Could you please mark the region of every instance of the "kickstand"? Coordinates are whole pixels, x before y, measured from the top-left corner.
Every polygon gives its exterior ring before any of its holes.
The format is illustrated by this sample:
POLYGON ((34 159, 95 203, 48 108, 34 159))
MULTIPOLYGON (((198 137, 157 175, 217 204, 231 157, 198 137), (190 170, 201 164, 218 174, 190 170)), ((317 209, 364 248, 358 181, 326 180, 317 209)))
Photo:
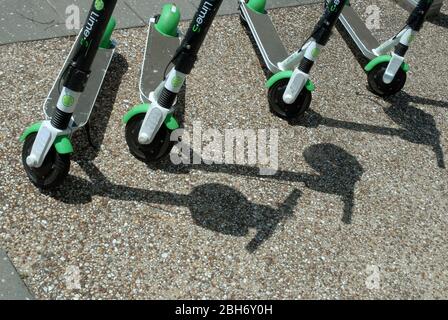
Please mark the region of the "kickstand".
POLYGON ((90 145, 94 150, 98 150, 97 146, 95 146, 93 142, 91 137, 90 122, 87 122, 85 126, 85 130, 87 137, 87 139, 90 145))

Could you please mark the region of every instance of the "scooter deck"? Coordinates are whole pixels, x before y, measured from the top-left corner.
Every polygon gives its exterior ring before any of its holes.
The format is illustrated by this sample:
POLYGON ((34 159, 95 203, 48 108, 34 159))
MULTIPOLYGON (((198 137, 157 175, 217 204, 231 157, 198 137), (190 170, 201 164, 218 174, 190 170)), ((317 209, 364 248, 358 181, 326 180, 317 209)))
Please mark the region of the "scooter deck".
POLYGON ((261 14, 253 12, 247 5, 244 0, 240 0, 240 6, 243 16, 247 23, 265 62, 269 70, 273 73, 279 72, 278 63, 283 61, 288 57, 288 53, 280 38, 274 25, 268 14, 261 14))
POLYGON ((140 97, 143 103, 151 103, 150 99, 150 95, 159 85, 164 79, 164 72, 174 56, 175 53, 180 44, 180 37, 170 37, 163 35, 154 28, 155 19, 151 19, 149 26, 146 46, 140 81, 140 97))
POLYGON ((354 41, 356 45, 365 57, 369 59, 373 59, 377 57, 372 50, 375 49, 380 45, 378 41, 372 34, 365 24, 359 16, 354 10, 351 6, 347 5, 343 10, 339 18, 344 28, 349 34, 354 41))
MULTIPOLYGON (((91 73, 85 89, 80 98, 77 106, 72 116, 73 123, 73 127, 83 127, 88 121, 103 83, 106 74, 115 51, 115 45, 109 49, 99 48, 91 68, 91 73)), ((47 119, 51 119, 60 94, 60 90, 59 86, 62 85, 62 78, 66 69, 72 59, 74 54, 75 43, 68 57, 65 62, 44 104, 44 113, 47 119)))

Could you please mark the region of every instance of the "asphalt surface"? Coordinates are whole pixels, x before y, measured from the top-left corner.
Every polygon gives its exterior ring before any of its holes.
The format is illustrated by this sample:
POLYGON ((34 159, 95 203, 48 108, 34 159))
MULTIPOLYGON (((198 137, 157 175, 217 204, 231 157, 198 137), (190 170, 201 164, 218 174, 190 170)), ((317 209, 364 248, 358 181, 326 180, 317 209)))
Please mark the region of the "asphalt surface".
MULTIPOLYGON (((317 88, 310 111, 302 121, 287 123, 269 113, 264 86, 265 78, 249 40, 237 16, 217 17, 187 85, 183 126, 190 131, 194 121, 201 121, 204 128, 279 129, 279 173, 271 177, 261 177, 257 167, 230 165, 175 166, 166 161, 150 167, 134 159, 127 150, 121 117, 134 105, 139 103, 138 82, 146 34, 143 28, 117 31, 115 35, 119 47, 92 120, 93 141, 102 148, 96 152, 89 146, 84 132, 78 132, 74 139, 76 153, 73 157, 71 175, 61 190, 43 194, 29 183, 22 168, 18 138, 25 126, 42 119, 41 106, 74 38, 0 46, 0 120, 0 246, 8 253, 31 292, 39 299, 90 299, 229 298, 299 299, 448 298, 447 244, 448 178, 446 167, 448 120, 446 47, 447 12, 444 8, 442 18, 425 26, 408 55, 411 70, 403 93, 386 101, 373 96, 366 88, 366 76, 338 32, 330 41, 312 75, 317 88)), ((308 36, 320 14, 321 5, 272 10, 272 15, 289 50, 294 50, 308 36)), ((385 0, 373 1, 381 7, 381 29, 374 32, 383 40, 399 28, 406 19, 405 11, 385 0)))

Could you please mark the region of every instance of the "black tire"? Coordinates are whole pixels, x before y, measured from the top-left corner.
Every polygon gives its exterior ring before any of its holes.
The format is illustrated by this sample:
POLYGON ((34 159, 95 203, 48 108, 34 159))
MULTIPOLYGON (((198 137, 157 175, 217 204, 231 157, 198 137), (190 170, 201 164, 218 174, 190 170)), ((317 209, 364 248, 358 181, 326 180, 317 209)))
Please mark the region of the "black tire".
POLYGON ((139 144, 138 137, 145 115, 146 114, 139 114, 129 120, 126 126, 125 135, 127 144, 132 155, 143 162, 153 162, 162 159, 170 153, 174 145, 174 141, 170 141, 171 132, 164 124, 162 126, 151 144, 147 145, 139 144))
POLYGON ((287 119, 300 118, 309 109, 311 102, 312 98, 312 94, 308 89, 304 87, 296 100, 293 104, 286 104, 283 99, 283 95, 288 85, 289 79, 283 79, 278 81, 269 89, 268 94, 268 98, 271 111, 276 115, 282 118, 287 119))
POLYGON ((62 155, 57 152, 54 146, 51 147, 41 167, 39 168, 32 168, 27 165, 26 160, 31 152, 37 134, 33 133, 27 137, 24 143, 22 151, 22 162, 28 177, 35 186, 41 189, 46 190, 55 188, 61 185, 68 174, 70 169, 70 154, 62 155))
POLYGON ((383 77, 388 66, 388 62, 384 62, 379 64, 373 69, 368 73, 368 86, 370 91, 377 95, 381 97, 386 97, 391 96, 401 91, 406 83, 407 77, 406 73, 401 67, 398 71, 393 81, 389 84, 383 83, 383 77))

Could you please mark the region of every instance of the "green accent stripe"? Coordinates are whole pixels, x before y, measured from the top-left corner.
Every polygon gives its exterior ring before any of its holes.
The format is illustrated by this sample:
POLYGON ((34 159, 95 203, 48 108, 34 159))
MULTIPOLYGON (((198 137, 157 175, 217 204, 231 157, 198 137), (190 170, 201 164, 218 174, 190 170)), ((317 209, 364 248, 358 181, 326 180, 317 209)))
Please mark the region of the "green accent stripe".
POLYGON ((19 141, 23 143, 30 134, 38 132, 42 124, 42 122, 37 122, 25 129, 25 130, 21 136, 20 135, 19 141))
POLYGON ((54 144, 56 151, 60 154, 70 154, 74 152, 74 150, 71 142, 68 136, 58 136, 55 141, 54 144))
MULTIPOLYGON (((292 77, 293 73, 293 71, 288 70, 286 71, 278 72, 278 73, 274 75, 268 80, 266 84, 266 88, 270 88, 277 82, 283 79, 288 79, 292 77)), ((305 86, 307 89, 307 90, 311 92, 315 91, 315 87, 314 83, 310 80, 308 80, 305 86)))
POLYGON ((100 47, 104 49, 108 49, 111 48, 111 37, 114 30, 116 26, 116 20, 113 16, 110 20, 104 33, 100 44, 100 47))
MULTIPOLYGON (((370 72, 371 71, 378 65, 382 63, 387 63, 391 61, 392 57, 389 55, 381 55, 383 56, 379 56, 372 60, 366 65, 364 69, 366 72, 370 72)), ((410 66, 408 64, 403 62, 402 67, 403 71, 407 72, 406 73, 410 70, 410 66)))
POLYGON ((123 118, 123 123, 126 124, 135 116, 139 114, 146 113, 149 109, 149 104, 139 104, 141 105, 134 106, 131 110, 127 112, 123 118))
POLYGON ((315 91, 315 85, 311 80, 307 80, 307 82, 305 86, 308 91, 313 92, 315 91))
POLYGON ((168 129, 172 131, 179 129, 180 126, 175 118, 172 114, 169 114, 165 120, 165 124, 168 129))
MULTIPOLYGON (((54 144, 56 151, 60 154, 70 154, 74 152, 73 147, 71 142, 68 136, 64 135, 65 136, 58 136, 55 140, 54 144)), ((23 143, 29 135, 38 132, 42 124, 42 122, 37 122, 27 128, 21 136, 19 140, 23 143)))
MULTIPOLYGON (((144 114, 148 111, 151 106, 148 104, 140 104, 131 109, 123 118, 123 123, 126 124, 134 117, 140 114, 144 114)), ((175 118, 173 114, 168 114, 165 120, 165 124, 167 128, 173 131, 179 128, 180 127, 177 120, 175 118)))
POLYGON ((288 70, 286 71, 278 72, 269 79, 266 84, 266 88, 271 88, 274 84, 280 80, 284 79, 288 79, 292 77, 293 71, 288 70))

